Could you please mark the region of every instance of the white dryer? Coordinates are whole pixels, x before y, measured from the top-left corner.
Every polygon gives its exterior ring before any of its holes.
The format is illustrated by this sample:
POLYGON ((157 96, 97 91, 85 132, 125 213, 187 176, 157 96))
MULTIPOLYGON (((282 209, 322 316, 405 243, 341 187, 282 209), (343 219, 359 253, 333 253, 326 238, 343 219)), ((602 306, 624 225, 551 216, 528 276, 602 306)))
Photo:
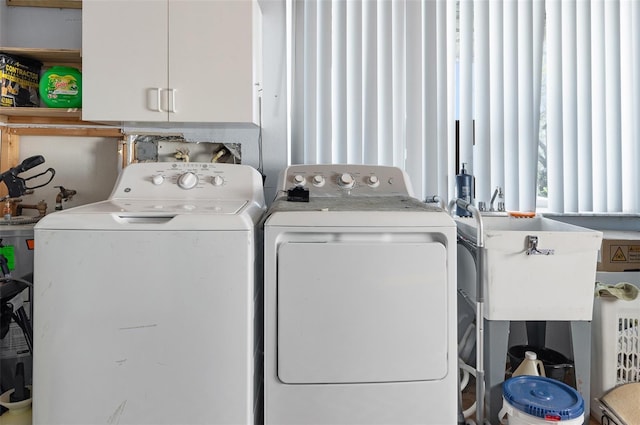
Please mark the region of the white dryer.
POLYGON ((454 424, 457 420, 458 373, 456 335, 456 225, 443 209, 427 205, 413 197, 409 180, 403 171, 395 167, 352 165, 298 165, 287 168, 281 176, 279 187, 285 195, 275 200, 267 213, 264 224, 265 288, 265 424, 454 424))
POLYGON ((257 256, 259 221, 265 209, 261 176, 255 169, 244 165, 200 163, 133 163, 123 170, 109 200, 50 214, 35 226, 34 343, 33 424, 253 424, 260 404, 261 330, 254 332, 254 320, 260 320, 260 286, 261 256, 257 256))

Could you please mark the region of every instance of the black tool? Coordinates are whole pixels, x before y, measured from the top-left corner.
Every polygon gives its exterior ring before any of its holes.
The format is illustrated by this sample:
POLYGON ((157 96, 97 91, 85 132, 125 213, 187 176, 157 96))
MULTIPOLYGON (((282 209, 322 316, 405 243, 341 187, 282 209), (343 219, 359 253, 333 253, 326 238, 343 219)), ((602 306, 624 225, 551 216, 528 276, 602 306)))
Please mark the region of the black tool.
POLYGON ((25 159, 22 163, 0 174, 0 181, 4 182, 8 189, 9 197, 13 198, 22 196, 29 190, 45 186, 46 185, 51 182, 55 174, 55 170, 53 168, 49 168, 43 172, 25 179, 17 176, 45 162, 44 156, 36 155, 25 159), (25 182, 41 176, 47 173, 51 173, 49 180, 42 184, 28 188, 25 182))

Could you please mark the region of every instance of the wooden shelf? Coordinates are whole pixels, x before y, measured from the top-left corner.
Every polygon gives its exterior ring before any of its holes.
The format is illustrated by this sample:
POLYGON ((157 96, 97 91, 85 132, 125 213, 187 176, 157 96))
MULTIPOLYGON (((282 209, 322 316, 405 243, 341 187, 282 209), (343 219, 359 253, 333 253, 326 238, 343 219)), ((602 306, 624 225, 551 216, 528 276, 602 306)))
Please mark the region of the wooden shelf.
POLYGON ((80 50, 74 49, 52 49, 30 48, 2 47, 0 45, 0 53, 5 53, 11 55, 20 56, 39 61, 46 67, 56 65, 63 65, 72 66, 81 69, 82 60, 80 50))
POLYGON ((76 108, 71 109, 67 108, 49 108, 43 107, 39 108, 27 107, 0 107, 0 116, 11 117, 17 117, 17 119, 7 119, 6 122, 25 121, 25 120, 19 118, 49 118, 53 119, 60 118, 79 120, 81 119, 81 110, 76 108))
POLYGON ((6 0, 6 4, 9 6, 17 6, 36 7, 59 8, 71 8, 78 9, 82 8, 82 0, 6 0))
MULTIPOLYGON (((21 107, 0 107, 0 122, 11 123, 33 123, 38 122, 42 123, 59 122, 71 123, 72 122, 81 122, 81 109, 54 108, 40 107, 41 108, 21 107)), ((22 57, 39 61, 43 64, 43 69, 56 65, 70 66, 81 69, 82 61, 80 50, 68 49, 50 49, 30 48, 0 47, 0 53, 22 57)))

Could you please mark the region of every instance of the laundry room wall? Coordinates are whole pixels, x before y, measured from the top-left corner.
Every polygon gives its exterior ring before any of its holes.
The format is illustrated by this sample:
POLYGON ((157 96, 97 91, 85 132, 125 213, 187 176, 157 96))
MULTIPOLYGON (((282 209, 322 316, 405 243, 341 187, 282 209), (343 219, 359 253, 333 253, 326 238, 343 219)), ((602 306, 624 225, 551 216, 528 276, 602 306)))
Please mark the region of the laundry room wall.
POLYGON ((6 1, 1 1, 0 6, 0 46, 9 47, 43 48, 62 49, 81 49, 82 14, 81 9, 72 9, 29 7, 10 7, 6 5, 6 1))
MULTIPOLYGON (((54 211, 57 195, 61 190, 55 186, 62 186, 66 189, 78 192, 69 200, 62 203, 64 209, 106 199, 110 194, 118 175, 121 163, 120 147, 119 140, 114 138, 90 137, 61 137, 21 136, 20 143, 20 161, 34 155, 41 155, 45 158, 45 162, 20 176, 28 177, 43 172, 50 167, 55 170, 55 175, 52 181, 44 187, 36 189, 33 194, 21 197, 23 204, 32 205, 44 200, 47 204, 47 212, 54 211)), ((46 182, 48 176, 43 176, 28 182, 29 186, 34 186, 46 182)), ((38 215, 35 211, 22 210, 27 215, 38 215)))

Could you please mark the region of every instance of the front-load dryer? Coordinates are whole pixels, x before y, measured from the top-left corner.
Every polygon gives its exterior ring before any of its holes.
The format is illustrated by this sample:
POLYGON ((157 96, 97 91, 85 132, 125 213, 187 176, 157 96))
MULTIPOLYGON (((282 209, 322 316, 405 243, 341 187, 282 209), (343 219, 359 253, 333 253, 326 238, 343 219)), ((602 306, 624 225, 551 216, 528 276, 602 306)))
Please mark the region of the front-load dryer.
POLYGON ((279 186, 282 195, 274 201, 265 215, 264 230, 265 330, 265 424, 454 424, 457 420, 458 373, 456 335, 456 227, 454 221, 443 209, 428 205, 413 197, 409 180, 403 171, 395 167, 354 165, 324 165, 292 165, 281 174, 279 186))
POLYGON ((259 414, 261 374, 261 296, 260 287, 261 256, 257 256, 259 223, 265 209, 261 175, 254 169, 245 165, 164 162, 131 164, 125 168, 108 200, 50 214, 35 226, 34 341, 33 424, 253 424, 259 414))

